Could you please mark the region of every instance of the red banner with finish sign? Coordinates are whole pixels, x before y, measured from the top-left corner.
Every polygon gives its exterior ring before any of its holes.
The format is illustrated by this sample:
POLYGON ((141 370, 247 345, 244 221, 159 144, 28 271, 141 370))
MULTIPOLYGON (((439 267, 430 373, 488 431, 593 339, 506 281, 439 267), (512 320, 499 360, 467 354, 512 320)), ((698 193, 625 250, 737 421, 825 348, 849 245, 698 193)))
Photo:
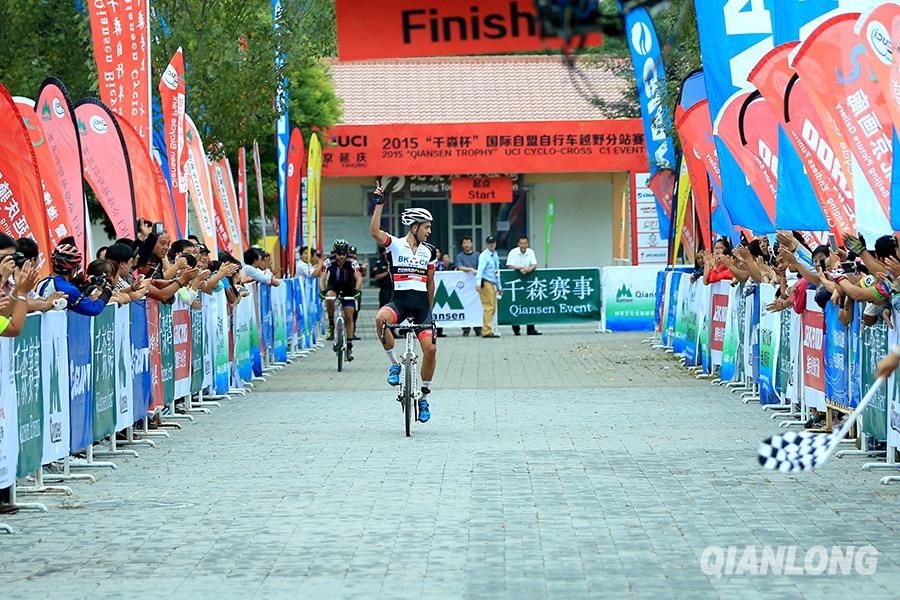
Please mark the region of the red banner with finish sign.
POLYGON ((500 203, 512 201, 513 185, 512 179, 508 177, 461 177, 451 179, 451 203, 457 204, 474 203, 500 203))
POLYGON ((423 175, 464 175, 484 173, 545 173, 647 171, 649 167, 644 141, 643 127, 639 118, 589 121, 495 122, 355 126, 349 125, 335 127, 323 138, 323 176, 375 176, 385 174, 423 175))
MULTIPOLYGON (((477 2, 457 0, 394 0, 379 3, 368 0, 337 0, 335 8, 338 38, 338 52, 340 60, 364 60, 369 59, 426 56, 445 56, 465 54, 485 54, 562 48, 561 40, 557 38, 540 39, 534 3, 530 0, 481 0, 477 2)), ((598 33, 588 35, 584 43, 588 46, 601 46, 603 37, 598 33)))

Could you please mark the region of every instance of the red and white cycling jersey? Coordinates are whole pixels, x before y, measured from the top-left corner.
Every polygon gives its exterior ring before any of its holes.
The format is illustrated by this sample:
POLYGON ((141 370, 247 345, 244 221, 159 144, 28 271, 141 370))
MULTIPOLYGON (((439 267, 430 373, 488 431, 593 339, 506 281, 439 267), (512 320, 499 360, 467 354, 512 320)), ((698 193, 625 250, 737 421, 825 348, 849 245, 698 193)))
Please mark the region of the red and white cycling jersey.
POLYGON ((437 262, 435 248, 426 242, 419 243, 414 253, 405 237, 400 238, 387 234, 387 239, 385 245, 386 251, 391 254, 391 271, 395 291, 414 291, 427 292, 426 282, 429 269, 435 269, 437 262))

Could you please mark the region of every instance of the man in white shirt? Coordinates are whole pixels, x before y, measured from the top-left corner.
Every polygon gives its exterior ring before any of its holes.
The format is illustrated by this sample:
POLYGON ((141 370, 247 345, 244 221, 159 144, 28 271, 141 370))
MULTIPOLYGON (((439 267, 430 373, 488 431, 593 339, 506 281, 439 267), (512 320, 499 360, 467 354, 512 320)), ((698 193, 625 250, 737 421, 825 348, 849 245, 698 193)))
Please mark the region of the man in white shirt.
MULTIPOLYGON (((507 268, 517 271, 523 275, 527 275, 537 268, 537 262, 535 253, 529 246, 529 241, 527 236, 523 234, 519 238, 517 248, 512 250, 508 253, 506 264, 507 268)), ((533 324, 527 324, 527 335, 542 335, 536 329, 533 324)), ((513 332, 516 336, 520 335, 520 325, 512 325, 513 332)))

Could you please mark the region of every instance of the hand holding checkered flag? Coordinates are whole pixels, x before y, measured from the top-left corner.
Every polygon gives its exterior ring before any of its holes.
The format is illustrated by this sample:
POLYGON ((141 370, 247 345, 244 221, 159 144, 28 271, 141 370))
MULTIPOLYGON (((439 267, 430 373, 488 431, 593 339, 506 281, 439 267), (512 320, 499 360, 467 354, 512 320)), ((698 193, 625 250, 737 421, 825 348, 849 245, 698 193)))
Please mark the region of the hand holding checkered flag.
POLYGON ((758 457, 760 464, 766 468, 786 472, 796 472, 810 470, 822 465, 833 455, 841 440, 845 438, 850 429, 865 408, 869 404, 885 381, 886 377, 879 377, 867 392, 865 396, 837 432, 829 433, 796 432, 792 431, 774 435, 760 443, 758 457))

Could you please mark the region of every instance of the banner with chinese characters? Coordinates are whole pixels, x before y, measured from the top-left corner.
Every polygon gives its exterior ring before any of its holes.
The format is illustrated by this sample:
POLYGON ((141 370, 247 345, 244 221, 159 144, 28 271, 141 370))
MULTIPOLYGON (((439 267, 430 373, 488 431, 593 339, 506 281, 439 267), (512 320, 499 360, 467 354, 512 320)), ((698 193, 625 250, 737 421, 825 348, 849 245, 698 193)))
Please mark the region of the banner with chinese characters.
POLYGON ((483 323, 483 309, 475 282, 474 273, 459 271, 442 271, 435 273, 435 292, 432 310, 432 317, 435 324, 441 327, 481 327, 483 323))
POLYGON ((107 306, 100 314, 93 318, 93 441, 97 442, 114 434, 116 422, 116 371, 115 306, 107 306))
POLYGON ((47 226, 47 232, 49 244, 48 249, 41 248, 42 252, 52 251, 57 245, 60 239, 76 234, 68 213, 68 207, 65 201, 63 189, 58 176, 54 157, 46 140, 41 119, 37 116, 34 102, 28 98, 15 97, 15 102, 31 141, 32 148, 41 179, 43 205, 47 226))
POLYGON ((803 370, 803 396, 805 405, 825 411, 825 353, 824 338, 825 318, 824 313, 814 300, 815 292, 808 289, 807 294, 806 307, 802 315, 802 331, 801 335, 803 370))
POLYGON ((726 281, 721 281, 710 285, 712 294, 711 307, 711 331, 710 344, 712 364, 720 367, 722 359, 722 351, 724 343, 727 317, 729 310, 729 297, 730 283, 726 281))
POLYGON ((63 195, 75 239, 79 248, 88 248, 86 233, 86 209, 84 194, 81 156, 73 104, 63 83, 52 77, 44 80, 38 93, 36 103, 48 149, 54 160, 55 170, 63 195))
POLYGON ((110 220, 117 236, 134 239, 136 231, 134 191, 129 158, 121 130, 113 113, 101 101, 94 99, 83 99, 76 104, 75 111, 79 129, 79 138, 84 166, 84 175, 110 220))
POLYGON ((41 371, 44 421, 43 428, 43 452, 42 465, 63 458, 69 454, 70 442, 70 411, 67 392, 70 388, 69 383, 67 336, 67 316, 65 312, 52 310, 42 314, 41 323, 41 371))
MULTIPOLYGON (((596 321, 601 321, 600 270, 596 268, 559 268, 555 269, 539 269, 525 275, 513 270, 500 270, 502 292, 498 304, 498 324, 505 325, 596 321)), ((650 327, 652 327, 655 292, 651 297, 649 308, 645 308, 650 327)), ((655 270, 652 284, 655 290, 655 270)))
POLYGON ((41 327, 42 314, 33 314, 27 318, 20 334, 15 338, 14 345, 15 350, 14 367, 17 402, 18 432, 18 454, 17 477, 23 477, 28 474, 32 474, 41 467, 43 448, 43 401, 41 363, 41 348, 42 344, 41 327))
POLYGON ((100 96, 112 110, 126 118, 136 130, 149 149, 151 136, 150 97, 150 30, 148 20, 149 0, 92 0, 86 3, 89 10, 95 62, 97 67, 100 96))
POLYGON ((174 362, 174 399, 182 398, 190 394, 191 388, 191 327, 190 308, 178 298, 172 308, 172 338, 174 362))
MULTIPOLYGON (((0 154, 0 231, 15 239, 23 237, 31 237, 37 242, 41 253, 46 254, 50 251, 42 198, 41 181, 32 149, 32 145, 20 115, 13 100, 4 87, 0 83, 0 146, 3 150, 0 154)), ((44 261, 43 274, 49 272, 47 261, 44 261)))
POLYGON ((642 124, 638 118, 604 120, 519 122, 483 122, 438 124, 356 125, 337 126, 326 133, 322 145, 323 161, 322 176, 376 176, 388 173, 402 173, 406 175, 462 175, 492 173, 540 173, 646 171, 648 165, 642 124))

